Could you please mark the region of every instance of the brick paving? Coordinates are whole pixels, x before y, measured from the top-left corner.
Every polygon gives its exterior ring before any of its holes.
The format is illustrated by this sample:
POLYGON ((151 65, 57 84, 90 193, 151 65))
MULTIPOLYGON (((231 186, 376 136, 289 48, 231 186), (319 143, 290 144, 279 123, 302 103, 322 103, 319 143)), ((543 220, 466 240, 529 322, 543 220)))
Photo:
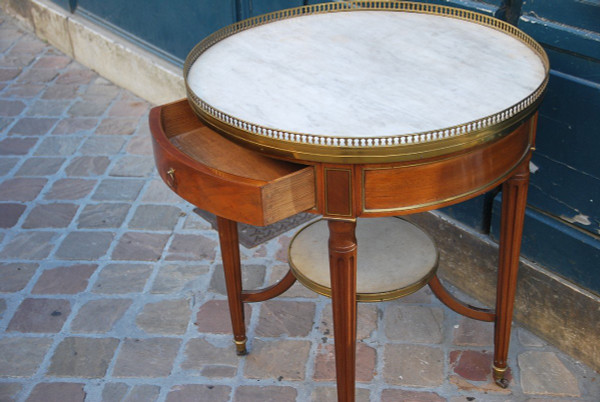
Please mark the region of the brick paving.
MULTIPOLYGON (((149 104, 95 74, 18 27, 10 18, 0 14, 0 401, 335 401, 330 302, 297 284, 276 300, 246 307, 250 355, 237 358, 232 344, 216 232, 164 186, 154 171, 147 120, 149 104)), ((599 401, 600 375, 521 328, 514 329, 510 355, 512 386, 504 391, 491 382, 492 326, 458 316, 440 304, 426 289, 399 301, 359 305, 357 396, 358 401, 599 401)), ((286 249, 292 234, 287 233, 253 249, 242 248, 245 287, 256 288, 274 282, 285 273, 286 249)))

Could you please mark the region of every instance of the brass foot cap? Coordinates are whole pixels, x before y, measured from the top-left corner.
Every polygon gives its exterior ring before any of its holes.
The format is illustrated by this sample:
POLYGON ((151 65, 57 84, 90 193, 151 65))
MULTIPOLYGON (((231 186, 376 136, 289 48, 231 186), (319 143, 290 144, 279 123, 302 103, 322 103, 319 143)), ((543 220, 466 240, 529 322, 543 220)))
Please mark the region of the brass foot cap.
POLYGON ((496 384, 500 387, 504 389, 508 388, 509 383, 508 379, 505 378, 505 374, 508 368, 508 367, 501 368, 494 366, 492 367, 493 371, 493 377, 496 384))
POLYGON ((240 341, 236 340, 233 341, 236 346, 236 354, 239 356, 243 356, 248 354, 247 348, 246 347, 246 343, 247 339, 245 339, 240 341))

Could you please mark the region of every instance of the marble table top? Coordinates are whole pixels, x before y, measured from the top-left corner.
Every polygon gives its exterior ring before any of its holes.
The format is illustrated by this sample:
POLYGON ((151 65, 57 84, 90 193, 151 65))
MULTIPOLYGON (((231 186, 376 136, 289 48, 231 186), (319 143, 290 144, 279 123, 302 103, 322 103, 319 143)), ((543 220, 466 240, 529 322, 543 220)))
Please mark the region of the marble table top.
MULTIPOLYGON (((383 137, 381 145, 399 145, 404 135, 452 127, 481 119, 511 108, 531 96, 546 79, 547 69, 538 53, 520 40, 502 31, 476 23, 440 15, 390 11, 362 10, 305 15, 272 22, 235 33, 208 48, 192 63, 186 78, 189 90, 225 122, 230 117, 250 124, 249 131, 267 136, 271 129, 289 133, 312 134, 322 137, 368 138, 383 137)), ((291 135, 291 141, 308 142, 300 136, 291 135)), ((352 141, 339 144, 334 145, 351 145, 352 141)))

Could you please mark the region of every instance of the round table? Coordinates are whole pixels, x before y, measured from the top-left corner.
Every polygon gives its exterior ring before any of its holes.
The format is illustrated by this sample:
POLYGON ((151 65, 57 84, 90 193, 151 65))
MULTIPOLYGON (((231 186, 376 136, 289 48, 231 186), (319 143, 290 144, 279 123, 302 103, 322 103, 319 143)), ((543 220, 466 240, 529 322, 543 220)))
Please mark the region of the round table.
MULTIPOLYGON (((275 12, 226 27, 206 38, 189 53, 184 69, 189 101, 155 108, 150 116, 157 166, 165 182, 183 198, 217 215, 234 337, 239 354, 246 353, 243 302, 266 300, 284 292, 295 280, 293 271, 269 289, 249 292, 242 290, 236 222, 266 225, 303 210, 322 215, 325 221, 318 226, 328 229, 327 251, 330 275, 327 291, 332 297, 338 401, 354 401, 357 285, 357 218, 381 218, 426 211, 461 202, 502 184, 503 198, 497 301, 495 311, 466 306, 447 292, 431 269, 424 281, 447 306, 471 318, 495 322, 494 377, 499 385, 506 387, 505 373, 529 173, 528 165, 534 144, 537 110, 548 82, 549 62, 543 50, 534 40, 507 23, 470 11, 424 3, 373 1, 328 3, 275 12)), ((302 278, 302 268, 294 267, 302 283, 312 282, 302 278)), ((304 235, 306 245, 316 235, 304 235)), ((376 230, 386 224, 371 225, 376 230)))

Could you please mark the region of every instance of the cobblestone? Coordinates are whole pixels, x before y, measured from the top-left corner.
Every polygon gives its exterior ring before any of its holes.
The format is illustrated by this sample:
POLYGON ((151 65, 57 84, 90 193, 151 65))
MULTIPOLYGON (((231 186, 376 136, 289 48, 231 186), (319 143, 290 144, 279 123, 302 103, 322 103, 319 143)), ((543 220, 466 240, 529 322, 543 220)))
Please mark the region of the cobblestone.
MULTIPOLYGON (((154 167, 148 120, 150 104, 113 84, 25 31, 0 12, 0 401, 90 401, 323 402, 336 401, 331 302, 297 283, 275 300, 244 305, 249 356, 237 356, 233 345, 217 232, 159 178, 154 167)), ((402 299, 383 303, 366 303, 358 305, 357 402, 423 401, 432 402, 571 401, 597 402, 600 375, 515 324, 509 356, 509 389, 498 388, 491 378, 492 324, 462 318, 442 305, 427 287, 402 299)), ((287 247, 293 236, 292 230, 251 250, 241 247, 244 289, 260 288, 274 283, 287 272, 287 247)))
POLYGON ((47 373, 52 376, 65 377, 101 378, 105 376, 109 364, 120 341, 114 338, 100 338, 102 339, 79 337, 67 337, 58 346, 51 360, 50 366, 47 373))
POLYGON ((7 327, 7 331, 27 332, 36 333, 57 333, 62 329, 63 325, 71 311, 71 306, 69 301, 65 299, 60 299, 28 298, 21 303, 7 327))

